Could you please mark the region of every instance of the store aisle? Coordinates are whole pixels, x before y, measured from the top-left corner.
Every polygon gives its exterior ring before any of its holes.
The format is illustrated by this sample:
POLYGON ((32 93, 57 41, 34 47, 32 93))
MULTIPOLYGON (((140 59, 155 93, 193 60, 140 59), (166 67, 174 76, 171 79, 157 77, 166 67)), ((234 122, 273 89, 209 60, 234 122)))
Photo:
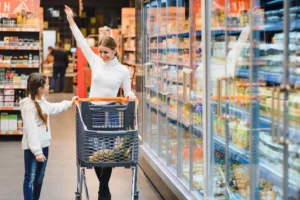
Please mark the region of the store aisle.
MULTIPOLYGON (((41 200, 69 200, 74 199, 76 187, 75 134, 75 108, 70 110, 57 116, 51 116, 52 140, 52 144, 50 148, 49 160, 46 175, 44 182, 41 200)), ((22 200, 22 189, 24 168, 23 161, 23 152, 21 148, 20 136, 18 139, 1 137, 0 142, 0 200, 22 200)), ((110 185, 113 197, 113 200, 130 200, 131 176, 131 170, 127 169, 119 168, 118 169, 114 169, 110 185)), ((162 199, 155 189, 145 176, 141 170, 139 170, 138 178, 138 182, 141 200, 158 200, 162 199)), ((87 178, 90 195, 92 200, 97 200, 97 189, 98 185, 96 177, 92 169, 87 171, 87 178)), ((56 102, 65 99, 71 99, 72 95, 70 94, 52 94, 47 98, 49 101, 56 102)))

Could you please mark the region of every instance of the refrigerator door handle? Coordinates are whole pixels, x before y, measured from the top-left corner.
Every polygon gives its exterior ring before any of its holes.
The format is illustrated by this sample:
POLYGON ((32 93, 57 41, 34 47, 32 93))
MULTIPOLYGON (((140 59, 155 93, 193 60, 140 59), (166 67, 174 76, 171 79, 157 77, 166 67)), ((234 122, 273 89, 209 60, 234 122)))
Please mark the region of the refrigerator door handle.
POLYGON ((225 77, 223 78, 221 78, 217 80, 217 116, 221 118, 222 116, 222 98, 223 86, 223 82, 228 83, 229 79, 225 77))
POLYGON ((281 128, 280 126, 281 112, 281 93, 282 95, 280 88, 278 89, 277 98, 277 132, 276 143, 279 144, 280 142, 280 136, 281 136, 280 132, 281 128))
POLYGON ((272 140, 275 144, 275 122, 274 124, 275 116, 275 107, 274 109, 275 103, 275 95, 276 89, 274 86, 272 89, 271 104, 271 130, 272 140))
POLYGON ((168 80, 168 78, 166 74, 168 69, 168 65, 164 65, 166 66, 162 66, 161 69, 162 70, 161 77, 161 92, 163 95, 167 95, 169 94, 167 90, 167 86, 166 88, 166 92, 165 90, 164 85, 166 79, 166 81, 168 85, 168 81, 172 81, 173 80, 168 80))
POLYGON ((191 90, 192 84, 192 70, 190 69, 184 69, 183 72, 183 102, 186 103, 190 103, 191 101, 191 94, 192 88, 191 90), (189 85, 189 91, 187 91, 188 87, 189 85))

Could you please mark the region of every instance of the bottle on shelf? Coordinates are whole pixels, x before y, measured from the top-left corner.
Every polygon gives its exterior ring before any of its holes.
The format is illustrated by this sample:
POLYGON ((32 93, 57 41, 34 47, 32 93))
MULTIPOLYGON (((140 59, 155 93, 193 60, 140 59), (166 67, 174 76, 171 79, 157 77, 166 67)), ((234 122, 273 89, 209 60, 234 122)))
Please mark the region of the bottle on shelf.
POLYGON ((19 101, 19 94, 16 90, 15 93, 15 103, 17 103, 18 105, 19 101))

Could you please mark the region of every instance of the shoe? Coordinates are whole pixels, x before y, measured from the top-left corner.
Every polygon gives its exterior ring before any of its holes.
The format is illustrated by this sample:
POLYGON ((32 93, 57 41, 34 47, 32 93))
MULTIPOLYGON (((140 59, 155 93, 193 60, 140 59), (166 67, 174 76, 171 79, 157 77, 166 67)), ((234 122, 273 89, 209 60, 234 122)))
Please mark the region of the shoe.
POLYGON ((109 188, 102 189, 101 187, 101 190, 99 192, 98 200, 111 200, 111 194, 109 188))
POLYGON ((55 90, 51 89, 50 88, 49 93, 54 93, 54 91, 55 90))

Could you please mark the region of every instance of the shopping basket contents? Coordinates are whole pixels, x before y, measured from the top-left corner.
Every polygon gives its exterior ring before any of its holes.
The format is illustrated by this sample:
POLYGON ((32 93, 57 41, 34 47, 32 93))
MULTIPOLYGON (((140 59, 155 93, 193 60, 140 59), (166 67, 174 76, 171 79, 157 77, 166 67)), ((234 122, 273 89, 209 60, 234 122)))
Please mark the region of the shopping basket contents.
POLYGON ((132 168, 133 170, 132 199, 138 199, 138 194, 136 185, 137 181, 138 153, 138 131, 137 114, 138 100, 132 101, 125 98, 91 98, 87 99, 79 99, 76 105, 76 146, 78 179, 76 197, 77 200, 81 199, 82 191, 82 185, 85 186, 86 199, 89 199, 88 191, 86 181, 85 172, 85 168, 100 167, 119 167, 132 168))

